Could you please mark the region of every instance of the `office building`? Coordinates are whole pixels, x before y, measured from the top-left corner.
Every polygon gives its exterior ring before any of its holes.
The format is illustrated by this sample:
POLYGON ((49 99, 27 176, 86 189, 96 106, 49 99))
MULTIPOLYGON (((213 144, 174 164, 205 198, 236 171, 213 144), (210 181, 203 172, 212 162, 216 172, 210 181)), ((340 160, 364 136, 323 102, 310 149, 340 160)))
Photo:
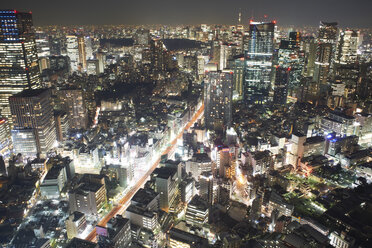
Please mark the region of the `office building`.
POLYGON ((96 59, 90 59, 88 60, 87 61, 87 74, 90 75, 98 75, 100 73, 99 70, 99 61, 96 59))
POLYGON ((37 51, 34 33, 32 29, 32 14, 30 13, 20 12, 16 10, 0 10, 0 95, 0 115, 8 120, 12 127, 12 121, 9 103, 9 97, 26 89, 35 89, 40 87, 40 73, 38 61, 37 51))
POLYGON ((195 194, 195 181, 192 177, 188 177, 184 179, 180 184, 181 199, 182 203, 187 204, 192 198, 195 194))
POLYGON ((273 103, 278 105, 282 105, 286 104, 287 100, 288 91, 289 75, 291 68, 285 68, 278 66, 276 69, 275 77, 274 94, 273 103))
POLYGON ((208 241, 207 239, 198 236, 181 230, 180 229, 172 228, 169 232, 168 237, 169 243, 169 247, 172 248, 194 248, 207 247, 209 246, 208 241))
POLYGON ((158 216, 157 212, 159 209, 159 198, 160 194, 156 192, 151 189, 139 189, 133 197, 131 201, 131 205, 126 209, 125 216, 129 219, 131 223, 140 227, 145 228, 149 230, 154 230, 158 225, 158 216))
POLYGON ((316 55, 317 46, 315 38, 311 36, 307 36, 302 38, 301 43, 302 51, 304 51, 304 65, 303 76, 306 77, 310 77, 312 78, 314 74, 315 65, 316 55))
POLYGON ((345 232, 341 232, 333 231, 329 236, 329 240, 330 245, 336 248, 346 248, 353 247, 356 241, 352 236, 350 236, 345 232))
POLYGON ((208 172, 212 171, 212 163, 211 159, 208 155, 207 153, 197 153, 193 155, 193 156, 190 160, 186 162, 186 173, 191 173, 193 178, 198 179, 198 178, 202 172, 208 172))
POLYGON ((204 172, 200 175, 199 180, 200 187, 199 190, 199 196, 205 200, 209 205, 211 205, 215 202, 216 198, 217 190, 218 186, 216 180, 214 180, 212 172, 204 172))
POLYGON ((238 55, 234 57, 233 58, 233 63, 232 67, 233 73, 233 88, 234 96, 237 95, 240 99, 243 95, 244 73, 245 73, 244 70, 245 59, 243 53, 242 55, 238 55))
POLYGON ((329 133, 335 132, 337 134, 343 136, 348 136, 356 134, 356 129, 358 124, 356 124, 355 117, 346 114, 340 111, 336 110, 331 112, 326 116, 322 117, 320 123, 320 127, 324 132, 329 133))
POLYGON ((337 39, 338 25, 335 21, 334 23, 321 22, 318 33, 317 55, 316 57, 314 73, 313 80, 319 84, 326 84, 330 72, 332 60, 335 51, 337 39))
POLYGON ((163 210, 164 211, 168 212, 174 203, 177 195, 178 193, 178 188, 179 182, 177 170, 176 168, 166 167, 161 167, 154 170, 153 174, 155 178, 155 182, 156 192, 160 193, 159 204, 159 208, 163 210))
POLYGON ((209 206, 207 202, 202 198, 198 195, 195 195, 192 199, 187 206, 186 215, 186 223, 193 225, 202 227, 204 224, 208 223, 209 211, 209 206))
POLYGON ((60 109, 67 113, 70 119, 70 128, 75 129, 83 129, 87 128, 88 122, 88 115, 85 104, 83 96, 83 91, 79 89, 61 89, 57 91, 57 96, 60 102, 60 109))
POLYGON ((208 72, 206 75, 204 90, 205 117, 206 127, 213 130, 222 130, 226 127, 228 127, 231 125, 232 117, 232 102, 233 84, 232 86, 233 73, 229 71, 218 71, 216 72, 208 72))
POLYGON ((267 208, 267 216, 271 216, 271 215, 273 211, 277 211, 277 217, 279 217, 283 215, 286 216, 291 216, 294 210, 294 206, 285 202, 283 198, 278 194, 276 192, 272 191, 270 194, 269 200, 267 208))
POLYGON ((243 97, 244 101, 249 104, 262 103, 266 101, 269 94, 269 89, 271 85, 270 77, 272 66, 273 51, 274 39, 275 21, 269 22, 255 22, 251 21, 249 29, 248 51, 245 54, 245 72, 243 90, 244 90, 243 97))
POLYGON ((154 230, 158 225, 158 216, 157 212, 153 211, 145 210, 135 205, 131 204, 126 210, 125 214, 128 219, 130 219, 131 223, 138 226, 142 228, 145 228, 149 230, 154 230))
POLYGON ((80 185, 75 189, 69 192, 69 197, 70 211, 77 211, 81 212, 85 214, 93 215, 97 215, 103 208, 107 203, 106 188, 104 184, 89 182, 91 183, 84 183, 80 185))
POLYGON ((67 180, 67 174, 66 167, 63 165, 55 164, 48 172, 40 186, 40 191, 41 197, 48 199, 58 199, 62 190, 66 184, 67 180))
POLYGON ((86 229, 87 225, 85 214, 77 211, 75 211, 67 218, 65 222, 66 226, 67 235, 68 239, 72 239, 80 234, 86 229))
MULTIPOLYGON (((86 39, 84 36, 68 35, 66 37, 66 45, 67 55, 70 59, 70 66, 71 72, 78 71, 85 72, 87 69, 87 60, 86 45, 85 43, 86 39)), ((90 55, 92 55, 91 51, 90 50, 90 55)))
POLYGON ((79 57, 79 61, 80 71, 84 72, 85 71, 87 70, 87 59, 86 52, 85 37, 83 36, 79 36, 78 39, 78 45, 79 57))
POLYGON ((70 121, 66 112, 60 111, 55 111, 54 114, 54 118, 56 129, 56 137, 59 142, 63 142, 65 139, 70 128, 70 121))
POLYGON ((123 217, 119 215, 115 216, 117 217, 114 217, 108 221, 107 226, 108 227, 96 226, 96 229, 97 235, 101 236, 100 237, 100 241, 106 245, 109 244, 111 248, 112 247, 116 247, 120 248, 129 247, 132 241, 131 232, 131 227, 129 219, 123 217))
POLYGON ((0 118, 0 156, 3 156, 3 158, 8 158, 10 155, 12 148, 12 144, 9 122, 4 118, 0 118))
POLYGON ((70 68, 71 72, 77 71, 79 67, 79 52, 78 37, 74 35, 67 35, 66 38, 66 46, 67 56, 69 57, 70 61, 70 68))
POLYGON ((336 51, 335 56, 335 61, 336 63, 345 64, 355 63, 357 61, 358 51, 358 47, 359 43, 360 35, 359 31, 356 31, 348 29, 340 31, 338 39, 336 51))
POLYGON ((51 99, 51 92, 47 89, 39 89, 35 90, 25 90, 9 98, 9 100, 12 116, 14 129, 12 131, 15 148, 17 153, 25 152, 27 154, 32 155, 36 155, 34 146, 30 144, 33 143, 36 145, 36 152, 44 155, 53 148, 56 141, 56 133, 54 121, 53 110, 51 99), (22 138, 24 138, 24 142, 23 144, 22 138), (21 146, 25 143, 25 147, 21 146))

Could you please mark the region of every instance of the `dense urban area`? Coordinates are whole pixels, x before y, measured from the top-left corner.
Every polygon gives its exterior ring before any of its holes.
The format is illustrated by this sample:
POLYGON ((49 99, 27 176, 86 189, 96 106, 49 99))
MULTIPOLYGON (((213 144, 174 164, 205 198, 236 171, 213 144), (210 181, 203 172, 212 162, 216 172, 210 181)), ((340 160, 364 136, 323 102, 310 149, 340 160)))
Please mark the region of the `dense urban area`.
POLYGON ((237 12, 235 25, 167 25, 34 26, 31 11, 5 9, 0 12, 0 246, 20 248, 77 247, 169 247, 173 248, 304 247, 369 248, 372 243, 372 29, 346 28, 349 24, 314 20, 316 27, 284 27, 268 17, 246 20, 237 12))

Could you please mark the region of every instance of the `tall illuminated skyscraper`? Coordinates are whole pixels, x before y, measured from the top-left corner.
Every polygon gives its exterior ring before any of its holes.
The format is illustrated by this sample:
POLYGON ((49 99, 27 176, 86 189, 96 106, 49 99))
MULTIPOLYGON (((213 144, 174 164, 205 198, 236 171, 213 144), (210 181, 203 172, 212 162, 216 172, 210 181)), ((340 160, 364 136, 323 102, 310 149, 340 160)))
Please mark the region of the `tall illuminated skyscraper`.
POLYGON ((91 56, 91 40, 90 40, 83 36, 69 35, 66 36, 67 51, 67 55, 70 59, 70 67, 72 72, 79 70, 80 71, 86 71, 87 69, 87 61, 86 42, 90 42, 89 46, 90 46, 88 50, 89 52, 88 56, 91 56))
POLYGON ((207 73, 205 83, 204 89, 205 117, 206 126, 208 129, 221 130, 225 127, 229 127, 231 125, 232 117, 232 104, 233 82, 233 73, 229 71, 217 71, 207 73))
POLYGON ((357 61, 357 52, 359 43, 360 35, 359 31, 356 31, 348 29, 349 30, 344 30, 339 33, 339 35, 335 56, 335 62, 340 64, 344 64, 353 63, 357 61))
POLYGON ((269 22, 255 22, 251 21, 250 24, 249 33, 248 50, 245 55, 245 64, 244 96, 244 102, 251 103, 265 102, 269 94, 270 82, 270 77, 272 66, 273 49, 274 37, 275 21, 269 22))
POLYGON ((321 22, 319 27, 318 38, 317 53, 316 57, 314 74, 313 78, 316 83, 321 84, 326 84, 327 80, 330 70, 336 44, 337 40, 337 34, 338 30, 336 22, 331 23, 321 22))
POLYGON ((34 89, 40 87, 40 72, 39 68, 36 44, 33 30, 32 29, 32 14, 13 10, 0 10, 0 115, 1 115, 11 121, 9 103, 9 97, 26 89, 34 89))
POLYGON ((85 70, 85 72, 87 68, 86 49, 85 38, 83 36, 79 36, 78 38, 78 42, 79 60, 79 65, 81 66, 81 70, 85 70))

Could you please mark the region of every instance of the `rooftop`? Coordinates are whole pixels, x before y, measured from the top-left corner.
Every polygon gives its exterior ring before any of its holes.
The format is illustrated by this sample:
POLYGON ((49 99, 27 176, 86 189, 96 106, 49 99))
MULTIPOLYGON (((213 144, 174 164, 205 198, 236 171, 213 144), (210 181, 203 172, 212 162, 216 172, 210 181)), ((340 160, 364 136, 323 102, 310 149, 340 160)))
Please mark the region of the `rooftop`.
POLYGON ((67 248, 97 248, 99 247, 98 244, 81 239, 75 237, 70 241, 66 247, 67 248))
POLYGON ((137 193, 133 196, 132 201, 132 203, 135 202, 135 205, 146 208, 148 204, 156 198, 159 194, 154 191, 155 190, 149 189, 144 189, 142 188, 137 191, 137 193))
POLYGON ((12 98, 19 97, 36 97, 47 91, 49 91, 49 89, 27 89, 25 90, 24 90, 12 96, 12 98))
POLYGON ((161 168, 156 168, 153 173, 157 178, 166 179, 175 176, 173 175, 177 173, 177 169, 176 168, 166 167, 159 167, 161 168))

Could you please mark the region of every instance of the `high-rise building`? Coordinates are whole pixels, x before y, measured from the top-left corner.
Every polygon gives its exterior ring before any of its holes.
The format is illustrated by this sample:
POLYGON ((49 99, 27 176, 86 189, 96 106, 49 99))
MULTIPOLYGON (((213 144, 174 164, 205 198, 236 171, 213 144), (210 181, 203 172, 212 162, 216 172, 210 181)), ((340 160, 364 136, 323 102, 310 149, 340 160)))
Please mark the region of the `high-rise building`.
POLYGON ((85 51, 87 61, 88 59, 92 59, 94 57, 93 54, 93 42, 91 37, 87 36, 84 37, 85 47, 85 51))
POLYGON ((242 55, 238 55, 233 58, 233 67, 232 65, 233 73, 233 84, 234 96, 235 94, 242 98, 243 92, 244 72, 244 65, 245 61, 243 53, 242 55))
POLYGON ((66 45, 67 55, 70 59, 70 66, 71 72, 77 71, 78 70, 79 60, 79 46, 78 37, 74 35, 67 35, 66 38, 66 45))
POLYGON ((160 40, 151 40, 150 46, 151 52, 151 61, 153 66, 156 71, 164 71, 165 67, 165 58, 164 51, 165 47, 163 42, 160 40))
POLYGON ((10 154, 12 147, 12 142, 10 133, 10 129, 8 121, 4 118, 0 118, 0 156, 4 156, 2 157, 7 158, 11 155, 10 154))
POLYGON ((139 31, 138 29, 134 37, 135 43, 135 44, 139 45, 148 46, 149 44, 150 38, 150 34, 149 30, 140 29, 139 31))
POLYGON ((51 93, 49 89, 38 89, 34 90, 25 90, 9 98, 10 107, 12 115, 14 129, 13 128, 12 132, 16 153, 28 153, 29 155, 33 155, 34 149, 28 152, 25 143, 29 144, 30 139, 26 139, 24 144, 21 138, 25 135, 30 137, 33 136, 37 153, 44 155, 51 149, 52 149, 56 141, 56 133, 54 121, 51 93))
POLYGON ((207 73, 205 82, 204 91, 205 115, 206 128, 211 129, 221 130, 225 127, 229 127, 231 125, 232 117, 232 99, 233 87, 232 82, 233 76, 233 72, 227 71, 219 71, 215 72, 211 72, 207 73))
POLYGON ((169 167, 160 167, 162 168, 158 168, 152 173, 155 177, 156 190, 160 195, 159 204, 159 208, 163 210, 164 211, 168 212, 174 203, 176 199, 176 197, 178 193, 178 184, 179 180, 178 178, 177 169, 169 167))
POLYGON ((59 99, 60 103, 60 108, 67 113, 70 119, 70 128, 77 129, 86 128, 88 124, 88 116, 85 105, 83 97, 83 91, 79 89, 62 89, 57 91, 57 95, 59 99))
POLYGON ((82 71, 86 71, 87 69, 87 61, 86 50, 85 37, 83 36, 79 36, 78 39, 78 44, 79 58, 79 62, 80 70, 82 71))
POLYGON ((313 78, 316 83, 321 84, 326 84, 328 76, 330 72, 332 60, 336 44, 337 38, 338 27, 336 22, 332 23, 321 22, 320 25, 318 34, 317 57, 316 57, 314 74, 313 78))
POLYGON ((288 92, 288 84, 290 69, 292 68, 285 68, 278 66, 276 69, 275 79, 274 94, 273 103, 276 104, 281 105, 286 104, 288 92))
POLYGON ((335 62, 337 63, 344 64, 353 63, 357 61, 357 53, 360 36, 360 35, 359 31, 349 30, 344 30, 339 33, 338 41, 336 51, 335 58, 335 62))
POLYGON ((304 57, 305 55, 304 61, 304 65, 303 76, 306 77, 313 77, 314 73, 315 64, 316 56, 316 51, 317 45, 315 41, 315 38, 311 36, 306 36, 308 37, 303 37, 301 41, 301 50, 304 51, 304 57))
POLYGON ((215 202, 216 196, 217 187, 218 187, 216 182, 213 178, 213 176, 212 172, 204 172, 200 175, 199 180, 200 186, 199 193, 200 197, 207 201, 209 205, 211 205, 215 202))
POLYGON ((249 31, 248 50, 245 54, 245 60, 246 66, 245 66, 244 95, 244 101, 248 103, 261 103, 266 101, 269 94, 270 84, 270 77, 272 65, 274 38, 275 21, 269 22, 255 22, 251 21, 249 31))
POLYGON ((298 48, 300 47, 301 39, 301 33, 299 32, 290 32, 289 35, 289 39, 291 47, 292 48, 298 48))
POLYGON ((26 89, 34 89, 40 87, 40 75, 35 37, 32 28, 32 14, 13 10, 0 10, 0 93, 0 114, 11 122, 9 102, 8 100, 11 95, 18 93, 26 89))

